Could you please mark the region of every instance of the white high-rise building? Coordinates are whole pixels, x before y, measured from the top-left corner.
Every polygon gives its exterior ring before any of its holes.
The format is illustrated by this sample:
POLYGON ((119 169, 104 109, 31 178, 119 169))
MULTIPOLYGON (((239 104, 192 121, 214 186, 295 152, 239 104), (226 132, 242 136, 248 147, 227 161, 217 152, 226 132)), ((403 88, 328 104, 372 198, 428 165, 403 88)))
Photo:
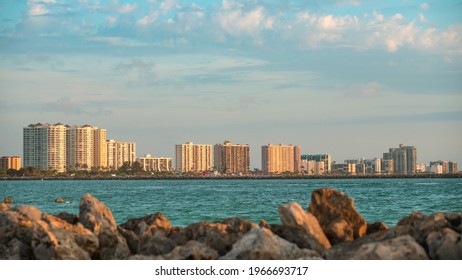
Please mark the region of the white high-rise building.
POLYGON ((131 164, 136 161, 136 142, 117 142, 113 140, 109 140, 107 143, 107 167, 116 170, 122 166, 126 162, 131 164))
POLYGON ((66 128, 61 122, 54 125, 37 123, 36 125, 32 124, 23 128, 23 143, 24 167, 34 167, 44 171, 49 170, 60 172, 66 172, 66 128))
POLYGON ((178 172, 203 172, 212 170, 212 144, 193 144, 192 142, 188 142, 185 144, 179 144, 175 145, 175 170, 178 172))

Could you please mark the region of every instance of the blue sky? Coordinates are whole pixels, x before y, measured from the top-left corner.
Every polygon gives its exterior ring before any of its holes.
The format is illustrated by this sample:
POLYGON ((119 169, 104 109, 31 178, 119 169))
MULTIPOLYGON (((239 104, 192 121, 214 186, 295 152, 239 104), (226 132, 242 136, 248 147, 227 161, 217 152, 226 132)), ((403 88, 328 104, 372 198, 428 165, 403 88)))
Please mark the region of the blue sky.
POLYGON ((268 143, 301 145, 303 153, 331 153, 335 161, 363 157, 381 157, 383 152, 401 143, 418 147, 418 162, 442 159, 462 161, 462 1, 372 1, 350 0, 314 1, 156 1, 32 0, 26 1, 4 0, 0 2, 0 129, 2 137, 0 155, 22 155, 22 127, 39 122, 46 123, 91 124, 107 129, 109 138, 121 141, 137 141, 138 156, 148 153, 158 156, 173 157, 174 145, 188 141, 212 144, 228 141, 251 144, 251 167, 260 167, 260 147, 268 143))

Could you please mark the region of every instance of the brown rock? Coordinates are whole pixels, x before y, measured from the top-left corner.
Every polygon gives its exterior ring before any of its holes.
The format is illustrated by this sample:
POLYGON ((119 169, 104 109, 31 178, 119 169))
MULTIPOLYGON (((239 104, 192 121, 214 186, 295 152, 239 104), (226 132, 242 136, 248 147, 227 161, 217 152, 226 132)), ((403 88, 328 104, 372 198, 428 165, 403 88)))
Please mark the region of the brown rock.
POLYGON ((279 215, 283 224, 286 228, 284 236, 291 236, 290 238, 295 241, 297 239, 301 237, 309 244, 308 248, 315 250, 320 253, 325 249, 332 247, 330 243, 320 226, 318 221, 312 214, 305 211, 302 208, 298 203, 292 202, 287 204, 283 205, 279 208, 279 215), (291 234, 287 231, 292 228, 299 228, 304 230, 307 234, 302 234, 299 232, 295 234, 291 234))
POLYGON ((345 251, 340 254, 338 254, 334 257, 327 250, 326 257, 327 259, 350 260, 422 260, 429 259, 424 249, 409 235, 403 235, 392 239, 388 239, 383 241, 366 243, 352 250, 345 251))
POLYGON ((116 223, 112 214, 106 206, 98 200, 89 194, 85 194, 82 198, 80 202, 79 220, 83 225, 86 228, 93 232, 98 238, 99 242, 99 246, 92 256, 93 259, 127 259, 130 254, 130 250, 124 237, 118 232, 116 223))
POLYGON ((130 219, 126 222, 120 225, 122 228, 133 231, 139 236, 144 235, 148 235, 148 237, 152 237, 156 231, 160 230, 164 232, 164 233, 168 233, 172 227, 171 223, 169 221, 161 212, 156 212, 158 213, 153 214, 140 218, 130 219))
POLYGON ((64 199, 60 198, 56 198, 54 202, 59 203, 64 203, 64 199))
POLYGON ((311 250, 298 248, 295 244, 289 242, 275 235, 269 230, 264 228, 254 227, 237 241, 233 246, 231 251, 219 259, 228 260, 234 259, 243 260, 278 260, 301 259, 318 259, 320 258, 318 253, 311 250))
POLYGON ((431 259, 444 260, 462 260, 462 235, 449 228, 444 228, 439 231, 434 231, 429 234, 426 239, 426 242, 431 259))
POLYGON ((6 203, 0 203, 0 210, 1 212, 8 211, 10 208, 10 206, 6 203))
POLYGON ((0 245, 0 260, 29 260, 34 259, 34 255, 32 249, 29 245, 25 244, 19 240, 15 238, 13 238, 7 243, 3 243, 3 241, 0 245))
POLYGON ((257 225, 249 221, 239 218, 229 218, 221 222, 211 222, 213 223, 201 222, 192 224, 185 228, 169 234, 168 237, 175 241, 176 245, 185 245, 188 241, 193 240, 197 241, 206 245, 217 251, 221 256, 231 250, 232 246, 238 239, 249 231, 252 227, 258 227, 257 225))
POLYGON ((374 222, 376 223, 368 224, 367 223, 367 228, 366 235, 369 235, 378 232, 388 230, 389 228, 385 223, 381 222, 374 222))
POLYGON ((139 244, 139 254, 146 255, 164 255, 171 252, 176 246, 176 244, 172 239, 168 238, 163 234, 159 232, 160 233, 156 233, 153 237, 148 240, 139 244))
POLYGON ((14 201, 12 197, 8 197, 4 199, 4 203, 9 204, 9 203, 13 203, 13 201, 14 201))
POLYGON ((188 241, 185 245, 174 248, 170 253, 163 256, 163 259, 168 260, 213 260, 218 259, 219 255, 217 251, 199 242, 191 240, 193 241, 188 241))
POLYGON ((367 226, 365 219, 357 212, 354 206, 354 201, 343 193, 332 189, 323 188, 316 190, 312 193, 311 201, 308 210, 311 213, 316 217, 324 232, 332 245, 356 239, 366 234, 367 226))
POLYGON ((76 225, 79 221, 78 216, 76 215, 64 212, 62 212, 56 215, 55 216, 73 225, 76 225))
POLYGON ((260 227, 270 229, 271 227, 267 222, 266 220, 262 219, 259 224, 260 227))

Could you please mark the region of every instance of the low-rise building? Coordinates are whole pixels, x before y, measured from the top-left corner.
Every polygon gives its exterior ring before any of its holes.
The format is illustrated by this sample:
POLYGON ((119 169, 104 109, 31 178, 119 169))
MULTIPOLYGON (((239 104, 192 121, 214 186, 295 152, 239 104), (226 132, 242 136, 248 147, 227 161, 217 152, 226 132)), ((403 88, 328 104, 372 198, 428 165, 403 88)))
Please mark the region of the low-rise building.
POLYGON ((13 169, 17 170, 21 169, 22 165, 21 164, 21 157, 17 156, 4 156, 0 158, 0 170, 4 170, 13 169))
POLYGON ((352 163, 341 163, 333 162, 331 166, 331 170, 332 174, 342 174, 355 175, 356 173, 356 164, 352 163))
POLYGON ((139 161, 144 171, 153 172, 171 172, 172 170, 172 158, 157 157, 153 157, 149 154, 147 154, 143 157, 139 157, 139 161))

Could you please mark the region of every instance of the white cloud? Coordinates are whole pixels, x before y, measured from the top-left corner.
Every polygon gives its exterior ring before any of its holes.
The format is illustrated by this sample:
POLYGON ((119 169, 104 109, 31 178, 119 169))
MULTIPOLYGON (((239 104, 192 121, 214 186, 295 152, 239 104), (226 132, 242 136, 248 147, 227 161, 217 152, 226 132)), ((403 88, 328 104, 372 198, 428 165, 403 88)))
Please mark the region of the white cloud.
POLYGON ((49 11, 43 6, 41 5, 35 5, 35 4, 30 7, 28 15, 29 14, 31 16, 39 16, 48 14, 49 11))
POLYGON ((419 13, 419 20, 424 23, 428 21, 427 20, 424 14, 423 13, 419 13))
POLYGON ((347 93, 347 96, 358 97, 376 97, 380 95, 380 91, 382 87, 383 86, 376 82, 371 82, 367 84, 359 84, 351 86, 347 93))
POLYGON ((137 24, 141 26, 147 26, 156 21, 159 16, 159 12, 158 11, 154 11, 150 13, 137 21, 137 24))
POLYGON ((56 0, 28 0, 28 3, 31 4, 42 4, 40 3, 47 4, 51 4, 56 3, 56 0))
POLYGON ((117 22, 117 18, 112 16, 108 16, 107 18, 106 16, 106 22, 112 25, 116 24, 117 22))
POLYGON ((427 3, 422 3, 420 6, 421 9, 425 10, 429 9, 429 4, 427 3))
POLYGON ((225 32, 233 36, 240 36, 242 35, 254 37, 259 35, 262 30, 267 29, 271 29, 273 26, 274 19, 266 17, 264 7, 258 7, 248 12, 246 12, 241 9, 234 10, 227 10, 219 13, 215 16, 215 20, 225 32))
POLYGON ((137 6, 137 4, 135 3, 131 4, 127 3, 127 4, 120 5, 117 9, 117 12, 124 14, 131 13, 136 10, 137 6))

